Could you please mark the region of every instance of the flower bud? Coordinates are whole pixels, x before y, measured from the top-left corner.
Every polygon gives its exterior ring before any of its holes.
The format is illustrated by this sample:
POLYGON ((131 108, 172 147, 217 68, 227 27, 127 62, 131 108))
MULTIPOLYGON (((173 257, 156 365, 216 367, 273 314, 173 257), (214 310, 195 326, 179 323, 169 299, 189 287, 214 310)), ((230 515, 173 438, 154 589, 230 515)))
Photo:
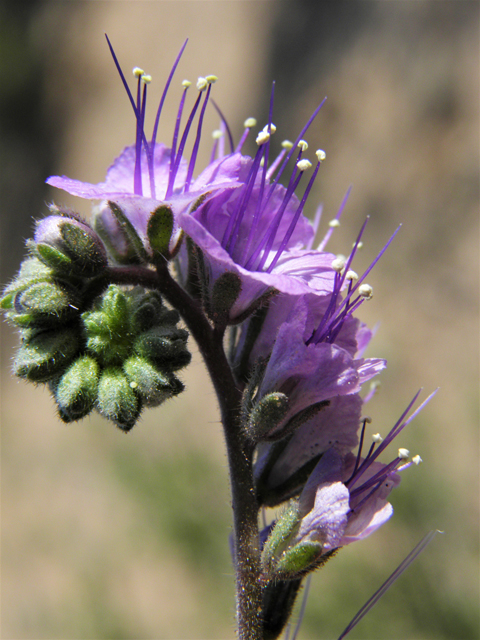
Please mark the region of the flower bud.
POLYGON ((242 289, 242 284, 240 276, 232 272, 226 272, 219 277, 215 282, 212 291, 210 303, 209 315, 214 324, 225 325, 229 318, 230 311, 235 303, 242 289))
POLYGON ((97 275, 103 271, 107 265, 107 256, 105 248, 98 235, 86 224, 76 219, 59 215, 52 215, 38 222, 34 237, 35 245, 35 250, 40 259, 57 272, 69 275, 76 275, 88 278, 97 275))
POLYGON ((79 296, 72 287, 52 281, 35 282, 23 290, 16 293, 13 302, 14 313, 9 314, 10 319, 19 327, 38 327, 57 326, 73 318, 77 314, 80 301, 79 296))
POLYGON ((120 368, 115 367, 111 367, 104 370, 100 378, 98 387, 97 408, 100 414, 116 423, 119 428, 127 432, 133 427, 140 414, 141 406, 140 401, 131 386, 128 380, 120 368))
POLYGON ((73 328, 61 330, 36 331, 24 338, 24 342, 16 354, 13 369, 15 374, 19 377, 26 378, 34 382, 46 382, 65 370, 77 353, 79 348, 79 335, 73 328))
POLYGON ((97 396, 97 392, 99 376, 99 365, 92 357, 84 355, 73 362, 54 387, 54 396, 58 406, 60 418, 65 422, 69 422, 78 420, 89 414, 93 410, 97 396))
POLYGON ((156 365, 163 370, 176 371, 188 365, 191 359, 191 355, 187 349, 186 343, 189 333, 185 330, 170 326, 157 326, 143 333, 136 339, 133 347, 135 352, 140 356, 148 358, 156 365))
POLYGON ((130 384, 130 386, 141 398, 142 402, 145 406, 152 407, 159 406, 167 399, 181 392, 184 388, 182 383, 172 374, 167 374, 163 373, 154 367, 147 359, 136 356, 132 356, 123 364, 123 370, 130 384))

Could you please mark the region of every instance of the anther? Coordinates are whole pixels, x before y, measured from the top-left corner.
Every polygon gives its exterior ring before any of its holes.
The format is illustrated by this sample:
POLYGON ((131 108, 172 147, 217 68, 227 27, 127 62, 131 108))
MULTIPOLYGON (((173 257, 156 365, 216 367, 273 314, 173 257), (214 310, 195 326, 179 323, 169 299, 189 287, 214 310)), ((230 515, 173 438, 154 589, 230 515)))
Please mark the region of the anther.
POLYGON ((152 76, 147 74, 142 74, 141 77, 141 81, 145 84, 150 84, 152 80, 152 76))
POLYGON ((265 125, 264 129, 262 130, 268 133, 273 134, 276 132, 276 126, 272 123, 268 124, 270 125, 265 125), (269 129, 270 127, 270 131, 269 129))
POLYGON ((363 247, 363 242, 361 241, 357 243, 353 243, 352 246, 353 247, 357 246, 355 247, 358 249, 356 250, 364 248, 363 247))
POLYGON ((419 466, 418 465, 423 462, 422 458, 418 454, 413 457, 412 456, 412 461, 415 465, 419 466))
POLYGON ((146 72, 142 69, 138 67, 134 67, 132 71, 133 75, 137 78, 138 78, 144 75, 145 73, 146 72))
POLYGON ((182 82, 182 87, 185 88, 185 89, 190 87, 192 83, 189 80, 185 79, 182 82))
POLYGON ((301 149, 302 151, 306 151, 308 148, 308 143, 304 140, 300 140, 297 145, 297 147, 301 149))
POLYGON ((372 440, 375 444, 379 444, 383 442, 383 440, 382 436, 378 433, 372 435, 372 440))
POLYGON ((218 81, 218 77, 214 75, 209 75, 205 77, 205 80, 210 84, 212 84, 218 81))
POLYGON ((315 152, 318 160, 320 162, 324 161, 326 157, 326 154, 324 150, 320 149, 319 149, 315 152))
POLYGON ((398 451, 398 457, 404 459, 408 458, 410 454, 409 450, 404 448, 399 448, 398 451))
POLYGON ((209 83, 208 83, 207 79, 203 77, 199 77, 197 80, 196 86, 197 90, 202 92, 203 91, 207 88, 209 83))
POLYGON ((267 131, 262 131, 257 135, 256 142, 258 146, 260 146, 265 143, 270 139, 270 133, 269 135, 267 131))
POLYGON ((367 300, 370 300, 373 296, 373 289, 370 285, 366 284, 362 284, 358 289, 358 291, 359 295, 367 300))
POLYGON ((281 144, 282 148, 288 150, 292 149, 293 145, 293 143, 292 142, 288 140, 284 140, 281 144))
POLYGON ((298 161, 296 165, 298 169, 302 172, 311 168, 312 164, 308 159, 303 159, 299 161, 298 161))
POLYGON ((255 119, 256 118, 250 117, 245 120, 243 125, 245 129, 246 128, 252 128, 256 126, 257 124, 257 120, 255 119))
POLYGON ((345 279, 348 280, 353 281, 357 281, 359 277, 357 273, 353 270, 348 270, 345 276, 345 279))
POLYGON ((217 140, 223 137, 224 133, 222 130, 218 129, 217 129, 212 132, 212 138, 215 140, 217 140))
POLYGON ((345 259, 339 256, 333 260, 331 264, 332 269, 338 273, 341 273, 345 266, 345 259))
POLYGON ((338 228, 340 225, 340 221, 337 219, 332 219, 329 223, 329 227, 332 228, 338 228))

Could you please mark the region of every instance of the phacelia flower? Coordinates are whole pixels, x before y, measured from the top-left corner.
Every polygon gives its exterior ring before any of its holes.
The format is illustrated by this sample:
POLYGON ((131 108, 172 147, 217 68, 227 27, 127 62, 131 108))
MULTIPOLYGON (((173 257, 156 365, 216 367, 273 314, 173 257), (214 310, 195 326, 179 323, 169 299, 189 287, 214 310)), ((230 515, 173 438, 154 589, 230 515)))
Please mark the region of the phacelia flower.
POLYGON ((421 462, 420 456, 413 456, 409 461, 410 454, 406 449, 400 448, 395 458, 387 464, 376 461, 380 454, 429 401, 433 394, 407 419, 405 418, 417 398, 417 394, 384 440, 377 433, 373 438, 373 442, 366 456, 361 456, 365 423, 357 457, 351 453, 343 455, 333 446, 325 452, 308 479, 298 499, 291 502, 284 513, 277 520, 263 549, 263 562, 267 574, 274 579, 294 579, 322 564, 328 556, 338 548, 369 536, 387 521, 393 513, 393 508, 387 500, 389 492, 400 483, 399 471, 421 462))

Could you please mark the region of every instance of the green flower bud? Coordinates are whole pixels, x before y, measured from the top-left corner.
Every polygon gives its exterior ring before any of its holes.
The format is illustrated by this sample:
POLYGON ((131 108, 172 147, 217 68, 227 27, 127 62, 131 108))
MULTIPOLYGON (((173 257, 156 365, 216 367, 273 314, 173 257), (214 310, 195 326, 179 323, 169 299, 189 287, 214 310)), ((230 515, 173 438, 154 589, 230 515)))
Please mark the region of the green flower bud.
POLYGON ((80 298, 74 289, 53 281, 42 281, 35 283, 16 293, 13 302, 14 313, 9 313, 9 319, 19 327, 38 326, 53 326, 63 324, 77 315, 80 302, 80 298))
POLYGON ((94 359, 88 356, 82 356, 73 362, 54 387, 54 396, 58 406, 60 416, 64 422, 69 422, 79 420, 91 412, 94 407, 97 396, 98 383, 99 379, 99 365, 94 359))
POLYGON ((123 373, 121 369, 116 367, 109 367, 102 372, 98 386, 97 407, 100 414, 116 423, 119 428, 126 432, 130 430, 134 425, 139 416, 141 409, 141 405, 139 400, 127 378, 123 373))
POLYGON ((46 382, 64 371, 77 354, 79 347, 79 335, 73 327, 61 330, 53 330, 37 332, 32 332, 25 340, 16 355, 13 368, 16 375, 34 382, 46 382))
POLYGON ((107 267, 107 256, 105 248, 98 235, 85 223, 73 217, 68 217, 60 215, 52 215, 38 222, 34 237, 36 254, 48 265, 52 267, 56 272, 68 275, 72 274, 87 278, 97 275, 107 267))
POLYGON ((148 262, 148 256, 143 243, 135 228, 123 211, 116 203, 112 202, 104 204, 94 212, 94 228, 107 247, 110 254, 117 263, 122 264, 138 264, 148 262))
POLYGON ((132 389, 140 396, 144 405, 150 407, 158 406, 167 399, 179 393, 183 390, 183 384, 172 374, 164 374, 153 366, 147 359, 133 356, 124 363, 123 369, 132 389))
POLYGON ((87 351, 96 357, 102 365, 107 366, 116 365, 120 366, 125 358, 129 356, 132 350, 132 344, 134 337, 130 321, 130 310, 127 295, 117 285, 110 285, 106 292, 100 297, 95 305, 94 310, 82 313, 82 320, 87 336, 86 345, 87 351))
POLYGON ((186 344, 188 333, 186 330, 177 328, 173 326, 159 326, 151 329, 138 336, 134 343, 134 351, 140 356, 148 358, 157 366, 163 370, 176 371, 188 365, 191 359, 191 355, 188 350, 186 344))

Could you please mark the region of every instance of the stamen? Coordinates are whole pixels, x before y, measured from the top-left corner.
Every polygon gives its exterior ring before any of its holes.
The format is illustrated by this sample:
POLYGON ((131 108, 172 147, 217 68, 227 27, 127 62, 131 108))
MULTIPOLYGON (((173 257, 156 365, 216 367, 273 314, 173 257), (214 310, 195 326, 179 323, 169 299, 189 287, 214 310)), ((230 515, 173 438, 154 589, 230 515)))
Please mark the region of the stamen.
POLYGON ((270 139, 270 135, 267 131, 263 130, 257 135, 256 139, 256 143, 259 147, 260 146, 266 143, 270 139))
POLYGON ((244 125, 245 130, 236 148, 235 149, 235 153, 240 152, 244 143, 245 143, 251 128, 255 127, 257 125, 257 121, 255 118, 251 117, 245 120, 244 125))
MULTIPOLYGON (((222 124, 226 131, 228 136, 230 147, 230 152, 234 154, 234 148, 233 137, 230 128, 226 119, 222 112, 214 100, 212 98, 211 102, 219 115, 221 119, 222 124)), ((219 157, 223 157, 223 150, 219 157)))
POLYGON ((143 75, 145 74, 145 71, 142 69, 138 67, 134 67, 132 71, 133 75, 138 79, 143 75))
POLYGON ((323 162, 326 158, 326 152, 323 150, 319 149, 315 152, 319 162, 323 162))
POLYGON ((383 440, 382 436, 378 433, 377 434, 373 434, 372 437, 373 442, 377 444, 381 444, 383 441, 383 440))
POLYGON ((418 465, 423 462, 422 458, 418 454, 413 457, 412 456, 412 461, 415 465, 419 466, 418 465))
POLYGON ((307 159, 302 159, 296 163, 297 168, 302 172, 307 170, 311 168, 312 167, 312 163, 307 159))
POLYGON ((168 192, 172 183, 172 191, 175 177, 175 170, 177 154, 177 143, 181 120, 186 97, 187 91, 191 85, 191 82, 187 80, 183 80, 182 85, 184 89, 180 102, 178 110, 172 141, 169 172, 169 180, 165 197, 166 198, 172 195, 168 192))
POLYGON ((301 139, 297 144, 297 146, 302 152, 307 150, 308 148, 308 144, 305 140, 301 139))
POLYGON ((406 459, 409 458, 410 454, 409 450, 404 448, 399 448, 398 451, 398 457, 402 459, 406 459))
MULTIPOLYGON (((272 271, 286 247, 293 233, 311 190, 321 164, 319 160, 303 195, 302 199, 292 219, 288 229, 277 251, 275 256, 267 270, 268 274, 272 271)), ((313 165, 307 160, 302 160, 297 163, 297 168, 300 163, 308 163, 308 169, 313 165)), ((305 170, 299 167, 301 171, 305 170)))
MULTIPOLYGON (((352 185, 350 185, 343 199, 335 218, 329 223, 329 228, 323 239, 320 243, 317 249, 319 251, 323 251, 329 241, 334 229, 340 226, 340 219, 349 197, 352 189, 352 185)), ((357 240, 357 249, 358 247, 358 238, 357 240)))
POLYGON ((346 273, 345 279, 351 281, 357 281, 359 277, 357 273, 356 272, 352 270, 348 270, 346 273))
POLYGON ((184 192, 188 193, 197 157, 200 142, 204 116, 211 90, 212 85, 218 78, 210 74, 206 79, 208 83, 208 87, 202 108, 199 117, 197 128, 197 132, 189 163, 184 192))

